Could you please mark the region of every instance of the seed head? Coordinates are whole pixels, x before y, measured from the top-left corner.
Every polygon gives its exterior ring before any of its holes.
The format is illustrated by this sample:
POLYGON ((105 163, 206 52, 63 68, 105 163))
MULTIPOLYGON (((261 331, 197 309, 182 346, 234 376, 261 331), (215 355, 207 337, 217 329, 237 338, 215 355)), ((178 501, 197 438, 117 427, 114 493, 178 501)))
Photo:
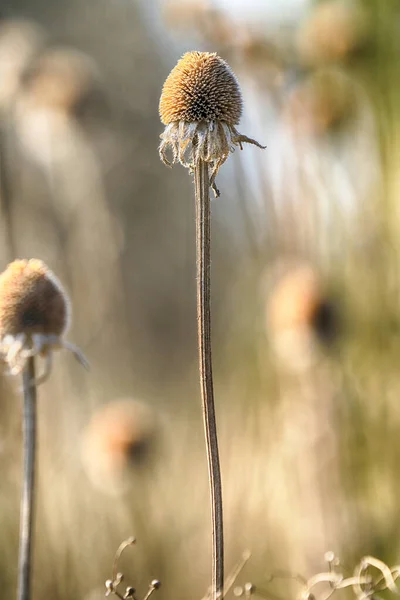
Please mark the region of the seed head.
POLYGON ((259 143, 239 133, 235 127, 239 122, 242 112, 242 98, 237 80, 227 63, 214 53, 200 52, 188 52, 181 58, 166 80, 162 91, 159 108, 161 121, 166 127, 161 137, 162 141, 159 148, 161 160, 169 166, 178 161, 192 172, 200 160, 209 164, 211 172, 210 182, 217 196, 219 192, 215 186, 215 178, 221 166, 236 146, 242 147, 242 143, 247 142, 263 148, 259 143), (169 147, 172 151, 172 161, 168 160, 166 152, 169 147))
POLYGON ((29 260, 16 260, 8 265, 6 269, 0 276, 0 353, 3 359, 8 365, 12 374, 19 374, 25 366, 27 359, 32 356, 41 355, 46 358, 46 369, 41 381, 49 375, 51 366, 52 350, 56 348, 67 347, 84 363, 84 359, 80 352, 73 346, 62 340, 62 336, 67 330, 70 319, 70 311, 68 299, 59 281, 42 261, 35 259, 29 260))
POLYGON ((62 335, 67 327, 68 323, 69 313, 65 294, 55 277, 42 261, 34 259, 30 260, 17 260, 8 265, 7 269, 0 275, 0 337, 7 335, 17 335, 22 332, 31 335, 36 333, 62 335))
POLYGON ((238 125, 242 112, 242 97, 237 79, 226 62, 215 53, 201 52, 196 51, 185 54, 171 72, 164 84, 160 102, 160 116, 163 124, 167 125, 175 121, 200 122, 223 121, 231 125, 238 125))

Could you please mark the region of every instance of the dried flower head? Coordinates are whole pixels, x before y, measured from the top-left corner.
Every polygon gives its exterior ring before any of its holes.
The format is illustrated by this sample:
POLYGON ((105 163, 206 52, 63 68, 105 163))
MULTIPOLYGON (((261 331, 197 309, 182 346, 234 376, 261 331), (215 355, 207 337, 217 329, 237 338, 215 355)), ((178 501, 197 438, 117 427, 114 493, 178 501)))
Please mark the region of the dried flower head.
POLYGON ((24 368, 28 358, 33 356, 40 355, 46 358, 45 372, 34 383, 43 382, 49 375, 51 368, 53 350, 64 347, 72 351, 81 363, 88 366, 81 352, 76 347, 62 339, 68 327, 70 319, 70 309, 66 295, 59 281, 42 261, 35 259, 29 260, 16 260, 8 265, 6 269, 0 276, 0 351, 2 359, 8 364, 11 374, 15 375, 20 373, 24 368))
POLYGON ((166 127, 161 137, 162 141, 159 148, 161 160, 169 166, 178 161, 192 172, 198 162, 202 160, 210 165, 210 182, 216 194, 219 195, 214 182, 219 169, 237 145, 242 149, 242 143, 247 142, 263 148, 258 142, 239 133, 235 127, 239 122, 242 112, 243 102, 238 82, 228 64, 215 53, 193 51, 183 55, 164 83, 159 108, 161 121, 166 127), (172 162, 168 160, 166 153, 169 147, 172 151, 172 162))

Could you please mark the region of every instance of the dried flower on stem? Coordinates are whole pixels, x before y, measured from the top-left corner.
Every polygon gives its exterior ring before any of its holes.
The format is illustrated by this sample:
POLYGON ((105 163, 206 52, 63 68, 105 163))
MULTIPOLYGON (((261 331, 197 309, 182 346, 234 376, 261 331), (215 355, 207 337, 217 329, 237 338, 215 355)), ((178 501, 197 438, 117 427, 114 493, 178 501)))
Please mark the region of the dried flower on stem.
POLYGON ((215 179, 220 168, 237 146, 243 149, 242 144, 249 143, 264 148, 258 142, 239 133, 235 127, 241 118, 243 105, 241 93, 236 77, 226 62, 215 53, 199 52, 188 52, 181 58, 164 83, 159 108, 161 120, 166 127, 161 136, 162 141, 159 149, 161 160, 169 166, 178 161, 192 172, 201 159, 209 166, 210 185, 218 197, 219 193, 215 185, 215 179), (172 162, 167 158, 167 151, 170 147, 172 151, 172 162))
POLYGON ((86 360, 78 348, 61 339, 69 323, 69 305, 65 294, 59 282, 42 261, 34 260, 17 260, 8 265, 7 269, 0 275, 0 356, 10 369, 11 374, 17 375, 22 372, 24 404, 23 419, 24 448, 23 489, 21 500, 20 539, 18 578, 18 600, 30 600, 31 595, 30 584, 31 579, 32 533, 34 517, 35 466, 36 444, 36 416, 37 384, 44 381, 50 374, 53 349, 63 347, 70 349, 83 365, 87 366, 86 360), (35 377, 34 357, 41 354, 46 360, 45 372, 38 378, 35 377))
POLYGON ((210 487, 212 522, 212 578, 211 599, 216 600, 224 596, 224 556, 222 490, 215 412, 211 352, 211 326, 210 271, 211 262, 210 233, 211 220, 209 191, 210 185, 218 197, 219 193, 215 185, 215 176, 236 145, 242 149, 242 143, 247 142, 262 147, 259 143, 239 133, 236 128, 242 113, 242 97, 237 80, 227 63, 214 53, 191 52, 184 55, 169 75, 164 85, 160 101, 160 117, 166 128, 161 136, 160 155, 162 161, 170 166, 177 161, 194 173, 196 216, 197 311, 198 333, 199 368, 210 487), (166 153, 168 148, 172 148, 172 164, 168 159, 166 153))
POLYGON ((65 293, 59 281, 42 261, 35 259, 29 260, 16 260, 8 265, 7 269, 0 275, 0 355, 3 360, 7 364, 12 375, 18 375, 23 371, 29 358, 40 355, 46 359, 44 374, 35 379, 32 383, 37 384, 41 383, 47 379, 51 371, 53 350, 64 348, 70 350, 83 366, 88 367, 87 362, 81 351, 74 345, 64 340, 63 336, 68 328, 70 317, 69 303, 65 293))

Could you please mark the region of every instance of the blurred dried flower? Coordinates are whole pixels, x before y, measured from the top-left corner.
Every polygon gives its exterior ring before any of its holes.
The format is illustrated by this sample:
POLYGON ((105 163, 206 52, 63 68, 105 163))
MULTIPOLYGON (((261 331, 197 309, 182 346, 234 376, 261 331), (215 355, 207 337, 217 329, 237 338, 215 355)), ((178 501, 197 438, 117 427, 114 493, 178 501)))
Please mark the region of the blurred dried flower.
POLYGON ((106 491, 119 491, 123 482, 123 476, 127 468, 134 466, 138 467, 146 462, 150 453, 156 429, 156 416, 153 410, 145 403, 129 399, 114 401, 100 408, 94 415, 84 433, 82 447, 82 459, 87 472, 94 485, 106 486, 106 491))
POLYGON ((256 77, 258 81, 264 82, 273 87, 278 88, 282 86, 284 82, 284 78, 285 60, 282 52, 275 43, 264 36, 263 37, 248 28, 243 30, 241 36, 236 37, 238 49, 245 68, 251 71, 253 77, 256 77))
POLYGON ((346 125, 357 113, 357 95, 354 87, 349 77, 335 69, 325 69, 318 71, 296 86, 289 96, 285 108, 285 115, 296 132, 301 133, 320 135, 327 132, 337 131, 340 127, 346 125))
POLYGON ((297 46, 300 57, 306 64, 315 65, 335 61, 341 61, 361 46, 365 39, 367 31, 366 18, 361 6, 357 3, 346 3, 341 0, 327 0, 315 6, 310 16, 298 32, 297 41, 297 46))
POLYGON ((268 301, 266 314, 267 320, 267 329, 277 355, 291 366, 302 368, 308 366, 316 357, 316 343, 328 345, 334 340, 338 331, 338 316, 337 307, 327 294, 317 273, 310 265, 304 264, 288 270, 277 282, 268 301))
MULTIPOLYGON (((95 65, 86 55, 68 48, 53 48, 43 53, 32 63, 23 80, 14 113, 16 132, 22 147, 35 162, 48 169, 53 169, 56 164, 63 170, 67 169, 67 163, 71 160, 82 162, 78 157, 85 145, 85 137, 80 131, 79 112, 92 97, 98 79, 95 65)), ((54 169, 50 176, 50 181, 54 181, 54 169)))
POLYGON ((225 11, 219 10, 214 7, 210 7, 198 25, 199 28, 202 35, 207 41, 211 45, 226 53, 230 52, 235 48, 237 38, 240 37, 240 30, 236 23, 232 22, 225 11))
POLYGON ((66 348, 70 350, 83 365, 88 366, 82 354, 75 346, 62 339, 70 322, 70 309, 67 297, 59 281, 42 261, 35 259, 29 260, 16 260, 8 265, 6 269, 0 276, 0 353, 10 369, 11 374, 15 375, 20 373, 24 368, 29 357, 40 355, 45 357, 46 361, 45 372, 35 381, 37 383, 44 381, 50 373, 52 361, 52 354, 55 349, 66 348))
POLYGON ((175 30, 182 30, 185 34, 189 30, 198 32, 207 43, 220 50, 228 51, 235 46, 237 41, 238 27, 230 20, 225 11, 218 10, 210 1, 204 0, 171 0, 163 4, 163 17, 168 27, 175 30))
POLYGON ((187 30, 189 28, 196 28, 210 9, 210 2, 207 0, 169 0, 162 3, 162 15, 167 25, 168 26, 175 29, 180 28, 187 30))
POLYGON ((35 25, 28 21, 9 21, 5 20, 0 26, 0 70, 1 74, 0 87, 0 109, 8 106, 9 102, 13 100, 19 88, 23 76, 30 63, 43 44, 43 35, 40 29, 35 25))
POLYGON ((242 143, 247 142, 262 147, 259 143, 239 133, 235 127, 239 122, 242 112, 242 98, 238 82, 227 63, 214 53, 193 51, 183 55, 164 83, 159 106, 161 121, 166 127, 161 137, 162 141, 159 148, 161 160, 169 166, 178 161, 191 172, 201 159, 211 168, 210 183, 218 196, 214 181, 219 169, 237 145, 242 149, 242 143), (172 148, 172 164, 168 159, 166 153, 168 148, 172 148))
POLYGON ((29 98, 30 106, 38 108, 45 107, 49 109, 69 113, 73 112, 87 96, 93 88, 96 77, 96 71, 94 63, 84 54, 73 49, 60 47, 48 50, 39 57, 32 65, 24 79, 24 88, 25 98, 29 98))

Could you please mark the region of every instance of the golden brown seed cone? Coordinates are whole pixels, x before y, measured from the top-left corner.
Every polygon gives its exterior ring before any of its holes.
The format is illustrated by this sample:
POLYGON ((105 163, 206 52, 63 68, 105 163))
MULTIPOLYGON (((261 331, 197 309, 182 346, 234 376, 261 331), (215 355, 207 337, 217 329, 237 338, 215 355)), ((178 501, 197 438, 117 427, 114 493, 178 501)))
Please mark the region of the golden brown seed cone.
POLYGON ((6 269, 0 276, 0 337, 3 338, 7 335, 15 336, 22 333, 29 335, 36 334, 61 336, 68 326, 69 310, 67 298, 59 283, 52 273, 42 261, 35 259, 30 260, 16 260, 8 265, 6 269))
POLYGON ((160 118, 164 125, 181 121, 187 122, 216 121, 222 121, 232 125, 238 124, 242 113, 242 99, 240 89, 235 76, 226 62, 215 53, 211 53, 194 51, 184 54, 167 78, 164 84, 159 105, 160 118))

